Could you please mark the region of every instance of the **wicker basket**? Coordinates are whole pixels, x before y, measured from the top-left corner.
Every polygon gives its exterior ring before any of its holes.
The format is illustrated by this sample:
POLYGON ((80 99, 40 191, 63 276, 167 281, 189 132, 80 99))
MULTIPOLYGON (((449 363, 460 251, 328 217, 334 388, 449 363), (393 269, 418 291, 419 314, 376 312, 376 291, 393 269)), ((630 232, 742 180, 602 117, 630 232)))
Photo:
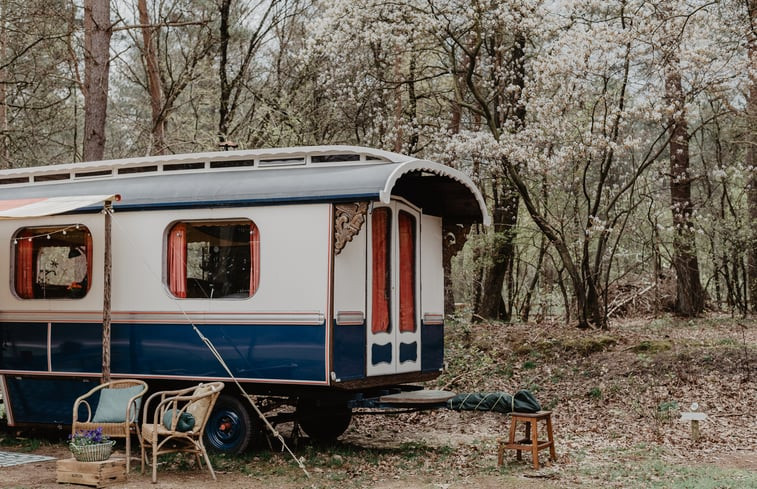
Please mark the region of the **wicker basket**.
POLYGON ((112 449, 115 443, 115 440, 111 440, 103 443, 87 445, 76 445, 70 444, 69 447, 76 460, 83 462, 93 462, 106 460, 110 457, 112 449))

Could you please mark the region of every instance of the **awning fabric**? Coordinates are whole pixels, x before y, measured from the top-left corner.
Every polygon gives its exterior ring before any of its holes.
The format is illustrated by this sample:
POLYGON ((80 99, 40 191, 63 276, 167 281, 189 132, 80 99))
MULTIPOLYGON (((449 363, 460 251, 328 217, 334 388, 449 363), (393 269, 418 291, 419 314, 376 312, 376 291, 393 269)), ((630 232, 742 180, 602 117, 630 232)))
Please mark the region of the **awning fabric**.
POLYGON ((33 198, 6 200, 0 200, 0 219, 14 219, 54 215, 63 213, 86 207, 90 207, 105 201, 112 201, 118 199, 117 195, 111 194, 104 194, 100 195, 90 195, 64 196, 41 198, 33 198))

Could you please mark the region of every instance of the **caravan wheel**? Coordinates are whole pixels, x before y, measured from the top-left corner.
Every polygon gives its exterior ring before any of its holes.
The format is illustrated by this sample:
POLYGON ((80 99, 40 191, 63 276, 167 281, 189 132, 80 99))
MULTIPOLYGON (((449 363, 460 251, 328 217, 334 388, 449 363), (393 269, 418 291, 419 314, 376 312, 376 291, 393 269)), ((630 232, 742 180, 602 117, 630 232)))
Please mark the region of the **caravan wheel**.
POLYGON ((240 454, 247 448, 254 435, 259 432, 259 424, 252 419, 246 405, 237 397, 226 395, 221 395, 215 405, 205 429, 205 442, 208 448, 218 453, 233 454, 240 454))
POLYGON ((314 440, 327 442, 334 441, 347 430, 351 421, 352 415, 351 409, 345 404, 324 404, 306 399, 301 399, 297 406, 296 415, 300 426, 305 433, 314 440))

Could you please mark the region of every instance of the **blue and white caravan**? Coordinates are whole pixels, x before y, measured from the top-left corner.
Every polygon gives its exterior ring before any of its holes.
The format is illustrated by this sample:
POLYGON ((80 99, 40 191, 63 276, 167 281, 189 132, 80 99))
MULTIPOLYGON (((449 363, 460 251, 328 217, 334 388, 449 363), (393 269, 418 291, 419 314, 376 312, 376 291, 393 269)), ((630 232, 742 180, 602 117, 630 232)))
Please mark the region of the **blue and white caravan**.
MULTIPOLYGON (((103 362, 102 338, 106 243, 102 200, 113 200, 109 252, 112 257, 110 315, 111 325, 111 378, 138 378, 148 382, 151 390, 182 387, 200 381, 229 380, 229 376, 192 328, 209 338, 246 392, 269 399, 268 406, 293 405, 301 426, 311 437, 336 438, 349 426, 352 406, 402 385, 436 378, 443 367, 443 289, 442 244, 444 226, 489 221, 484 200, 470 178, 448 166, 389 152, 349 146, 320 146, 161 156, 4 170, 0 174, 0 260, 0 376, 9 424, 70 424, 73 400, 101 378, 103 362)), ((238 452, 245 448, 258 427, 241 392, 225 388, 206 433, 210 445, 221 451, 238 452)))

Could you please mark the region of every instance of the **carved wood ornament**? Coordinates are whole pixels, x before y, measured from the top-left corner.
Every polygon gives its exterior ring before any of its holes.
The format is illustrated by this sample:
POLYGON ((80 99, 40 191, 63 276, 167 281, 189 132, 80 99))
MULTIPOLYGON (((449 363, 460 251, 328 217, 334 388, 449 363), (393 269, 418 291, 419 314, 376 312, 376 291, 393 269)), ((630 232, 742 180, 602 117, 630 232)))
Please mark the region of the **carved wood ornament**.
POLYGON ((365 222, 368 208, 368 202, 353 202, 355 203, 335 204, 334 241, 334 247, 335 255, 338 255, 347 243, 351 241, 359 232, 365 222))

